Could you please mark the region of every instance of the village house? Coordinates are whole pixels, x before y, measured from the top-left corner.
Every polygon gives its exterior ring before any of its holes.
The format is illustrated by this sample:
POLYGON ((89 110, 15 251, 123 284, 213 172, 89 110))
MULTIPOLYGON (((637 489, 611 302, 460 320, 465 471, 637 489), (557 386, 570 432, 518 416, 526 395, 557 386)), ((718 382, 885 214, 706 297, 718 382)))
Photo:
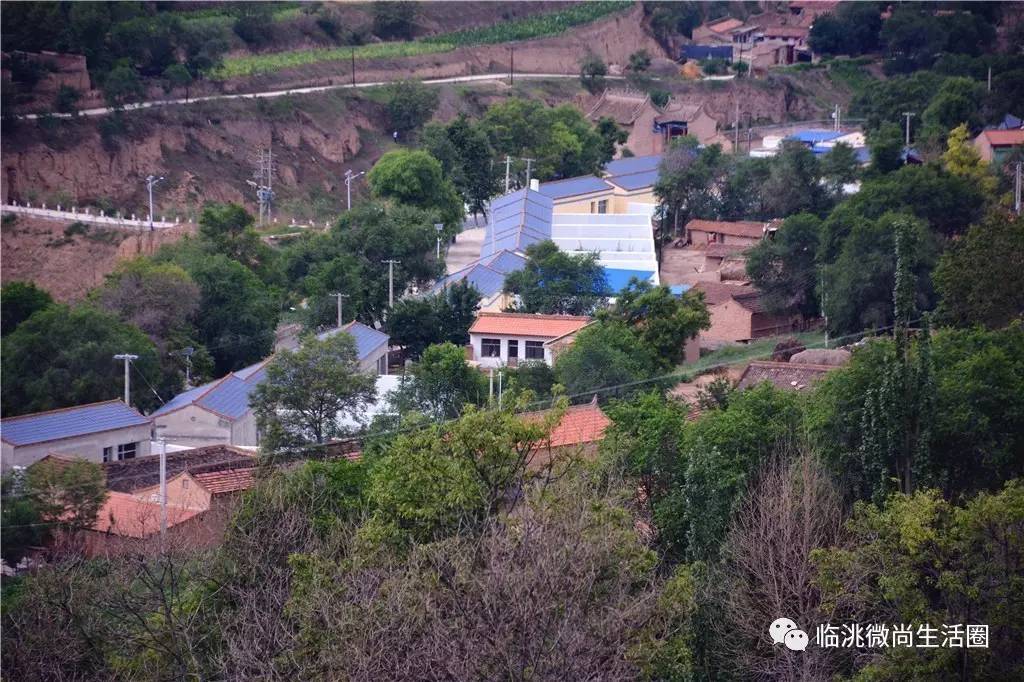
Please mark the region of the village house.
MULTIPOLYGON (((154 426, 159 436, 174 444, 195 447, 223 444, 239 446, 258 446, 260 441, 255 414, 250 405, 251 395, 266 376, 266 367, 272 357, 231 373, 220 379, 180 393, 158 409, 152 415, 154 426)), ((388 335, 353 320, 339 329, 335 328, 318 334, 317 338, 324 339, 341 332, 351 335, 355 342, 360 371, 373 374, 386 374, 389 343, 388 335)), ((298 348, 299 339, 292 340, 282 336, 278 338, 279 348, 298 348)))
POLYGON ((669 148, 672 138, 688 135, 695 137, 700 144, 710 144, 716 141, 718 122, 707 113, 702 102, 683 102, 672 97, 664 107, 655 106, 646 92, 620 88, 609 88, 604 91, 587 111, 587 118, 595 122, 603 118, 610 118, 627 131, 628 137, 625 145, 634 155, 643 156, 660 154, 669 148))
POLYGON ((68 455, 98 463, 147 457, 150 453, 151 420, 119 399, 7 418, 0 420, 0 442, 2 446, 2 469, 6 472, 15 466, 26 467, 53 453, 68 455))
POLYGON ((767 222, 747 221, 723 221, 695 219, 688 222, 685 227, 687 243, 697 246, 715 244, 722 244, 749 247, 772 235, 781 226, 781 221, 776 220, 767 222))
MULTIPOLYGON (((177 548, 204 548, 219 544, 239 494, 255 485, 256 457, 243 449, 220 445, 167 454, 166 458, 167 494, 167 543, 177 548)), ((86 556, 111 556, 126 552, 155 551, 160 546, 154 542, 160 532, 161 515, 158 456, 149 459, 107 464, 103 467, 109 496, 100 510, 92 528, 84 534, 86 556)))
MULTIPOLYGON (((553 426, 548 436, 538 443, 529 464, 530 468, 534 470, 541 469, 546 466, 555 458, 564 455, 591 458, 595 457, 599 446, 611 421, 600 408, 595 397, 590 403, 568 407, 557 424, 553 426)), ((550 410, 523 413, 522 419, 530 424, 542 421, 552 414, 550 410)))
POLYGON ((797 329, 800 323, 800 316, 796 314, 773 314, 767 310, 760 292, 750 285, 745 285, 703 281, 695 284, 694 289, 702 292, 711 318, 711 327, 700 334, 701 347, 715 347, 726 343, 747 342, 754 339, 789 333, 797 329))
POLYGON ((503 291, 506 274, 523 269, 527 261, 526 256, 504 249, 495 254, 486 256, 443 278, 428 291, 428 295, 440 295, 450 286, 463 281, 468 282, 482 295, 478 310, 482 311, 499 312, 512 304, 510 296, 503 291))
POLYGON ((1015 151, 1024 147, 1024 129, 1009 129, 1003 130, 993 129, 983 131, 975 138, 973 143, 982 160, 989 163, 1000 164, 1015 151))
POLYGON ((551 365, 559 350, 567 346, 578 331, 591 323, 591 318, 584 316, 558 315, 542 315, 518 313, 484 313, 480 314, 469 329, 471 361, 482 368, 514 367, 525 361, 541 361, 551 365))

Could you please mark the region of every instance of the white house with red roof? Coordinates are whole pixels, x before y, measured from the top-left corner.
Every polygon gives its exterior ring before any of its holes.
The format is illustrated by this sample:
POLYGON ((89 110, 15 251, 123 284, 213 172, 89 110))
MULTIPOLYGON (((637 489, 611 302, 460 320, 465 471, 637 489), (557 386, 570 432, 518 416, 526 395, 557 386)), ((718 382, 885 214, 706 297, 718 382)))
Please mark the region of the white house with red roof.
POLYGON ((559 348, 569 343, 580 330, 591 323, 591 318, 586 316, 525 314, 521 313, 501 313, 481 312, 469 330, 472 361, 481 368, 494 368, 506 366, 516 366, 523 361, 541 361, 552 364, 559 348))

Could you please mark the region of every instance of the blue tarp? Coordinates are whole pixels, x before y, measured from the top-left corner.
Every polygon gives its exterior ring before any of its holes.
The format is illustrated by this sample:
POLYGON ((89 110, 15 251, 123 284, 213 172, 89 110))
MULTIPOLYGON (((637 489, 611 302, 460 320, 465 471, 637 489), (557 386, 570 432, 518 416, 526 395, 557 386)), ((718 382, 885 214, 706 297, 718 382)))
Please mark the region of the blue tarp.
POLYGON ((654 271, 641 270, 619 269, 605 268, 605 273, 606 281, 609 287, 613 292, 618 293, 627 286, 631 278, 635 277, 642 281, 650 281, 654 275, 654 271))

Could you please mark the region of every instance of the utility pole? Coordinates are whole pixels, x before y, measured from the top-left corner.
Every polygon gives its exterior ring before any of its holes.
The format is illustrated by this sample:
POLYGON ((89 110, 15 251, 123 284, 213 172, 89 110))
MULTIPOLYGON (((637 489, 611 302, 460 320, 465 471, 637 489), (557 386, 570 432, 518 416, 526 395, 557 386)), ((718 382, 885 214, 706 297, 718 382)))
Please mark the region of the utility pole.
POLYGON ((734 147, 734 153, 737 154, 739 153, 739 122, 740 114, 738 97, 736 98, 735 115, 734 147))
POLYGON ((255 167, 253 175, 254 181, 246 181, 256 189, 259 212, 259 224, 262 225, 270 219, 271 207, 274 196, 272 187, 273 177, 276 171, 276 165, 273 158, 272 148, 265 149, 261 147, 257 150, 254 163, 255 167))
POLYGON ((191 358, 195 351, 195 348, 190 346, 175 352, 169 353, 169 355, 179 355, 185 357, 186 367, 186 379, 185 386, 186 390, 191 388, 191 358))
POLYGON ((506 195, 509 191, 510 181, 510 173, 511 157, 508 155, 506 155, 505 163, 506 167, 505 172, 505 191, 506 195))
POLYGON ((346 170, 345 177, 347 204, 347 210, 351 210, 351 186, 353 181, 363 175, 365 175, 365 170, 355 174, 350 170, 346 170))
POLYGON ((133 354, 117 354, 112 357, 116 360, 122 360, 124 363, 124 400, 125 404, 130 406, 130 362, 138 358, 140 356, 133 354))
POLYGON ((493 367, 489 369, 489 401, 493 406, 494 396, 494 371, 493 367))
POLYGON ((525 161, 527 165, 526 174, 526 187, 529 188, 530 186, 531 173, 532 167, 532 162, 536 159, 528 158, 520 159, 525 161))
POLYGON ((910 128, 911 118, 917 115, 911 112, 903 112, 903 116, 906 117, 905 136, 905 145, 909 150, 910 144, 910 128))
POLYGON ((165 541, 168 523, 167 510, 167 489, 166 466, 166 458, 167 454, 166 447, 166 441, 163 437, 159 439, 160 447, 159 478, 160 486, 161 520, 160 532, 161 534, 161 547, 165 541))
POLYGON ((338 292, 329 295, 337 298, 337 328, 340 329, 343 323, 343 299, 349 297, 349 295, 338 292))
POLYGON ((147 186, 149 202, 149 226, 151 231, 154 230, 154 211, 153 190, 154 186, 165 179, 163 176, 148 175, 145 181, 147 186))
POLYGON ((437 233, 437 244, 436 259, 440 262, 440 250, 441 234, 444 228, 443 223, 435 223, 434 226, 437 233))
POLYGON ((990 92, 992 91, 992 67, 989 65, 987 75, 987 91, 990 92))
POLYGON ((510 88, 514 83, 514 47, 509 47, 510 55, 509 80, 510 88))
POLYGON ((499 369, 498 374, 498 409, 500 410, 502 406, 502 387, 503 373, 501 369, 499 369))
POLYGON ((1021 162, 1017 161, 1017 169, 1014 175, 1014 210, 1017 211, 1017 215, 1021 215, 1021 162))
POLYGON ((354 47, 351 50, 351 82, 353 89, 356 85, 355 64, 354 47))
POLYGON ((384 263, 387 263, 389 267, 389 274, 388 272, 389 280, 389 308, 393 308, 393 266, 402 262, 397 260, 391 259, 381 261, 384 263))

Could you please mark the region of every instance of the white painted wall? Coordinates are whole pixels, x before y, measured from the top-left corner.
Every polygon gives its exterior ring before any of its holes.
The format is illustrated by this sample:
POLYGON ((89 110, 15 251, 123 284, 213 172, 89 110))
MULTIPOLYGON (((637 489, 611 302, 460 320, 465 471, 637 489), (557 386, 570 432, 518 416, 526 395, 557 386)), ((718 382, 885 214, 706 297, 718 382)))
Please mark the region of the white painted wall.
POLYGON ((137 444, 137 457, 150 456, 151 452, 150 446, 151 428, 149 424, 142 425, 82 436, 17 447, 4 441, 0 449, 0 458, 3 472, 14 466, 26 467, 52 453, 70 455, 98 463, 103 462, 103 448, 112 447, 116 457, 117 445, 133 442, 137 444))
MULTIPOLYGON (((508 335, 470 333, 470 343, 473 349, 473 358, 482 368, 497 368, 509 365, 508 344, 509 340, 518 341, 518 350, 517 363, 540 360, 540 358, 527 358, 525 354, 526 341, 544 343, 554 337, 531 337, 508 335), (501 340, 501 353, 499 357, 484 357, 482 353, 482 342, 484 338, 501 340)), ((551 366, 552 362, 550 349, 544 346, 544 361, 551 366)))

